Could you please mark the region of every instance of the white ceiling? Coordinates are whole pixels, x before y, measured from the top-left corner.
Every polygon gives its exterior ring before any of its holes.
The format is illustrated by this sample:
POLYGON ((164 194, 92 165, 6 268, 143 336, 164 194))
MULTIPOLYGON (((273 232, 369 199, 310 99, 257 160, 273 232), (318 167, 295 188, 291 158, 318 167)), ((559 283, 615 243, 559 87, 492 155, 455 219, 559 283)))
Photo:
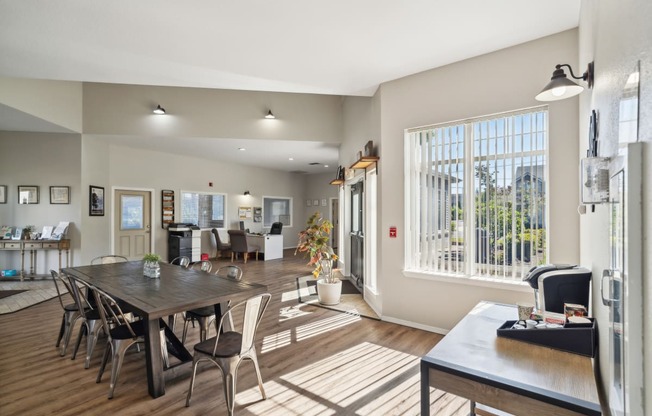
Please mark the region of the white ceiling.
MULTIPOLYGON (((116 0, 103 2, 87 0, 0 0, 0 76, 112 83, 371 96, 381 83, 577 27, 581 0, 331 0, 327 2, 311 0, 196 0, 189 2, 174 0, 116 0)), ((0 111, 0 128, 5 124, 0 111)), ((336 158, 325 162, 336 164, 336 158)), ((297 170, 285 165, 284 170, 297 170)))

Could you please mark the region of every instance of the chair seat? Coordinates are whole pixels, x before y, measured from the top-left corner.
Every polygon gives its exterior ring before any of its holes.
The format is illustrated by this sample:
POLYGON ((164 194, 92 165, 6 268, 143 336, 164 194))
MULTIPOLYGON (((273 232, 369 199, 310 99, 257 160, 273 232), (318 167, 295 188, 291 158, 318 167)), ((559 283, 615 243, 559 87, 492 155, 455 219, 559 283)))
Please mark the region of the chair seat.
MULTIPOLYGON (((242 342, 242 334, 235 332, 226 332, 220 335, 218 344, 215 356, 224 358, 233 357, 239 355, 242 342)), ((203 354, 212 355, 216 336, 194 345, 194 350, 203 354)))
POLYGON ((214 306, 208 306, 206 307, 198 308, 187 311, 186 314, 191 316, 204 317, 209 317, 215 315, 215 310, 214 306))
POLYGON ((72 303, 74 304, 70 304, 64 305, 64 310, 69 312, 73 311, 77 311, 79 310, 76 304, 72 303))
MULTIPOLYGON (((123 324, 110 329, 110 333, 112 338, 118 340, 131 339, 133 337, 127 326, 123 324)), ((140 320, 139 321, 131 322, 130 321, 130 325, 137 338, 144 336, 144 327, 143 323, 146 321, 140 320)))

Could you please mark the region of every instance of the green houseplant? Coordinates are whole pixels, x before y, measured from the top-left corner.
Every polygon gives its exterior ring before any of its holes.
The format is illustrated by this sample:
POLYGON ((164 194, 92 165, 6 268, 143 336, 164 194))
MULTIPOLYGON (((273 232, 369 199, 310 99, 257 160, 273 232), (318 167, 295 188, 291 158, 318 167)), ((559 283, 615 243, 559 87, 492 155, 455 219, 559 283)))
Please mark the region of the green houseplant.
POLYGON ((144 276, 152 278, 160 278, 160 263, 161 259, 160 255, 153 253, 149 253, 144 255, 143 259, 144 263, 143 268, 143 272, 144 276))
POLYGON ((32 234, 35 230, 36 229, 34 225, 26 225, 23 229, 24 239, 28 240, 32 238, 31 237, 32 234))
POLYGON ((308 265, 313 266, 313 275, 316 279, 322 274, 327 283, 334 283, 336 279, 332 274, 332 261, 337 260, 338 256, 334 252, 332 248, 329 244, 330 233, 334 225, 328 220, 322 217, 321 212, 316 212, 307 219, 307 227, 299 233, 299 241, 295 253, 300 252, 305 253, 309 260, 308 265))

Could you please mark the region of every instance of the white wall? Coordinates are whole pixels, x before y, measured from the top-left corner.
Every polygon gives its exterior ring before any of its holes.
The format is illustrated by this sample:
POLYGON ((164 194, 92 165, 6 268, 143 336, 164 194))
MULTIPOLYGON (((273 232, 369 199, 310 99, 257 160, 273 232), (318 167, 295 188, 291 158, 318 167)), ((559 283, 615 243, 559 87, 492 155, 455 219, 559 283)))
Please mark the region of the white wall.
MULTIPOLYGON (((579 55, 582 69, 589 62, 595 60, 595 85, 591 93, 584 93, 580 102, 580 137, 587 137, 589 115, 593 108, 600 114, 599 139, 601 156, 612 156, 616 154, 618 145, 618 130, 619 102, 624 84, 639 59, 641 64, 639 116, 639 139, 646 142, 643 158, 643 237, 644 241, 643 254, 644 340, 652 340, 652 320, 648 319, 652 314, 652 285, 650 281, 652 266, 652 193, 652 138, 652 28, 649 23, 652 18, 652 3, 646 0, 633 0, 626 2, 594 2, 584 0, 582 4, 580 24, 579 55)), ((594 270, 594 277, 599 276, 602 270, 609 267, 609 211, 607 205, 598 206, 595 213, 584 215, 581 220, 581 262, 594 270)), ((605 386, 611 385, 608 362, 610 352, 608 346, 608 309, 601 304, 599 284, 593 284, 593 300, 594 310, 600 329, 600 367, 605 386)), ((652 386, 652 342, 644 342, 644 351, 641 360, 645 373, 645 386, 652 386)), ((652 390, 648 387, 645 392, 648 413, 652 404, 652 390)), ((580 153, 587 147, 580 142, 580 153)))
MULTIPOLYGON (((20 226, 35 225, 38 233, 45 225, 55 226, 61 221, 71 221, 67 236, 71 241, 71 261, 78 261, 81 244, 82 210, 85 192, 80 179, 80 168, 81 138, 79 134, 55 134, 8 132, 0 131, 0 185, 7 185, 7 204, 0 204, 0 225, 20 226), (39 187, 39 204, 23 205, 17 203, 17 189, 18 185, 35 185, 39 187), (50 186, 70 186, 71 204, 50 204, 50 186)), ((38 251, 36 273, 48 273, 50 269, 58 269, 58 251, 38 251)), ((0 250, 0 269, 11 268, 20 269, 20 254, 0 250)), ((29 256, 26 254, 25 267, 29 270, 29 256)))
MULTIPOLYGON (((575 63, 577 59, 577 30, 572 30, 383 84, 380 88, 380 186, 381 192, 379 204, 382 208, 379 229, 379 252, 378 265, 380 290, 383 294, 383 313, 385 319, 411 323, 433 329, 451 329, 480 299, 511 303, 525 299, 531 300, 533 295, 528 288, 521 292, 403 277, 402 271, 404 260, 404 169, 403 156, 404 129, 541 105, 533 99, 549 79, 556 63, 563 62, 575 63), (389 239, 386 230, 393 225, 398 226, 398 239, 389 239)), ((576 210, 578 202, 578 99, 571 99, 549 105, 550 151, 550 261, 560 263, 579 261, 579 220, 576 210)))

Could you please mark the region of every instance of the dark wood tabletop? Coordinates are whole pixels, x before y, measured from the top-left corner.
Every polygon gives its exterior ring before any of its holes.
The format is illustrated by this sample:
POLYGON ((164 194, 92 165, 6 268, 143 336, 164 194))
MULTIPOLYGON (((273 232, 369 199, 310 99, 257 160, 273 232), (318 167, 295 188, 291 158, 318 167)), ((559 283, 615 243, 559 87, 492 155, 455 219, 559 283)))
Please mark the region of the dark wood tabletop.
MULTIPOLYGON (((150 278, 143 275, 143 261, 127 262, 67 268, 62 269, 62 273, 76 277, 106 292, 127 305, 132 310, 148 321, 145 337, 149 394, 155 398, 165 394, 165 381, 160 351, 160 326, 161 318, 191 309, 213 305, 228 301, 237 302, 267 291, 267 287, 259 284, 230 280, 205 272, 186 268, 162 262, 160 278, 150 278)), ((176 349, 180 351, 182 360, 188 360, 189 354, 169 329, 165 333, 176 349)))

